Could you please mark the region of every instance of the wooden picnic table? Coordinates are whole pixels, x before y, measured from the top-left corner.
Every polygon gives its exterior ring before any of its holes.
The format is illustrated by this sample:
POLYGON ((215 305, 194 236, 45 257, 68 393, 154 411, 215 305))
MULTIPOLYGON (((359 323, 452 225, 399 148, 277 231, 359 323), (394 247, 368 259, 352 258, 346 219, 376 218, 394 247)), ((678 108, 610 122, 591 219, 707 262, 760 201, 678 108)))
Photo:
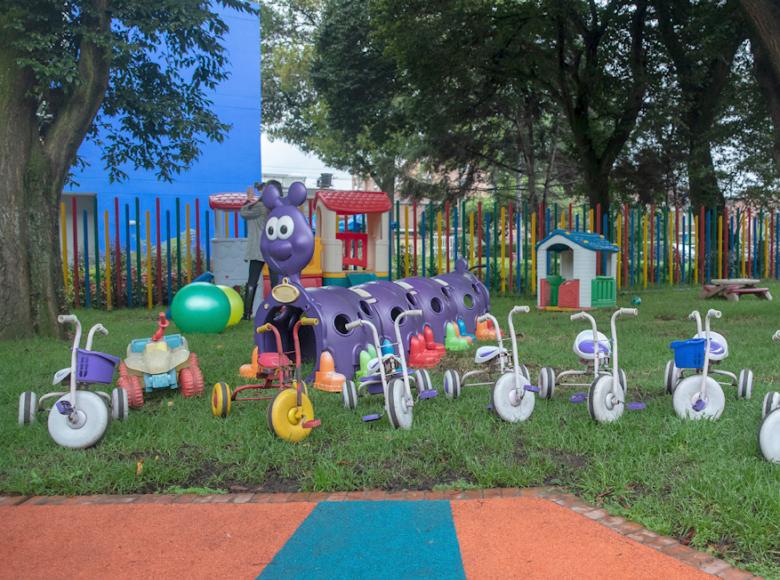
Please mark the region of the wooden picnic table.
POLYGON ((738 278, 733 279, 712 279, 709 284, 704 284, 699 297, 706 298, 720 297, 732 302, 738 302, 741 295, 754 295, 761 299, 772 300, 771 294, 768 288, 764 287, 756 287, 761 281, 760 279, 738 278))

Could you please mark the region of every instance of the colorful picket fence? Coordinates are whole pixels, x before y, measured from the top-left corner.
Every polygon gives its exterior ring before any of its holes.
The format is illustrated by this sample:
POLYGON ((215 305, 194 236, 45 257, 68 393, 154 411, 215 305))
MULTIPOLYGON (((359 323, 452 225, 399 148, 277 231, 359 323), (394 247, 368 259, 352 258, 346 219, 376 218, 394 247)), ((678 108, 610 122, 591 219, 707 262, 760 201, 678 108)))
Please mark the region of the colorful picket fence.
MULTIPOLYGON (((533 211, 525 204, 501 203, 482 199, 439 204, 396 203, 392 217, 391 276, 398 278, 416 275, 428 276, 453 270, 458 259, 463 258, 494 294, 536 294, 536 243, 556 227, 600 233, 619 246, 617 284, 619 289, 642 289, 651 287, 701 284, 713 278, 751 277, 780 278, 780 212, 774 209, 756 209, 734 205, 718 210, 647 206, 612 206, 609 211, 580 205, 540 207, 533 211)), ((168 304, 177 290, 211 268, 211 239, 215 234, 225 237, 246 236, 246 223, 236 214, 226 214, 218 224, 206 200, 194 199, 183 204, 177 197, 171 209, 161 209, 160 198, 134 198, 130 203, 114 198, 109 209, 98 210, 97 198, 91 211, 77 211, 76 198, 71 198, 69 225, 65 203, 61 203, 61 247, 64 283, 72 304, 87 307, 153 307, 168 304)), ((312 207, 310 202, 307 213, 311 224, 312 207)))
POLYGON ((395 276, 430 275, 450 271, 458 257, 463 257, 492 292, 534 295, 536 291, 536 243, 556 228, 593 232, 603 235, 619 246, 617 287, 623 289, 702 284, 714 278, 778 278, 780 274, 780 212, 774 209, 756 209, 734 205, 719 209, 702 208, 696 212, 689 208, 661 206, 613 206, 606 212, 600 207, 554 205, 530 210, 527 205, 483 201, 420 206, 396 202, 394 223, 408 226, 395 228, 395 276))

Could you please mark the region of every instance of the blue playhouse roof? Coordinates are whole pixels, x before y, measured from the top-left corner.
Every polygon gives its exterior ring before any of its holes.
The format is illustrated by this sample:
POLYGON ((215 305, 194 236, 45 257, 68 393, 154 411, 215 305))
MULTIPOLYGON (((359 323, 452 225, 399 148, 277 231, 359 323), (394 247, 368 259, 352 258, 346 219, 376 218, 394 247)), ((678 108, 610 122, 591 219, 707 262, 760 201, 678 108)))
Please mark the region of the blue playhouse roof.
MULTIPOLYGON (((559 235, 584 248, 592 251, 619 252, 618 246, 610 242, 602 235, 594 233, 571 231, 563 229, 556 229, 551 232, 543 239, 536 243, 537 248, 544 243, 553 237, 559 235)), ((567 249, 567 246, 559 244, 550 247, 551 250, 560 250, 567 249)))

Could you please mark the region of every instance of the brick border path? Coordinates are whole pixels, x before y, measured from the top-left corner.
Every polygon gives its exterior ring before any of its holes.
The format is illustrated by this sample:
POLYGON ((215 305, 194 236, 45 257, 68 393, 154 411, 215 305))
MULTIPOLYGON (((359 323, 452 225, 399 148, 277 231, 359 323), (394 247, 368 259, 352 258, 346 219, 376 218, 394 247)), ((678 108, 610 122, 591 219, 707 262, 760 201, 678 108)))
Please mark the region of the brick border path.
POLYGON ((382 491, 269 493, 240 493, 203 495, 189 494, 175 495, 171 494, 64 496, 0 496, 0 506, 37 505, 41 506, 72 505, 151 504, 227 504, 305 502, 371 500, 475 500, 505 497, 528 497, 544 499, 569 509, 639 543, 659 551, 706 573, 728 580, 746 580, 759 577, 753 575, 707 553, 701 552, 682 544, 674 538, 659 535, 621 517, 611 516, 604 510, 588 505, 575 496, 552 487, 506 488, 480 490, 416 491, 386 492, 382 491))

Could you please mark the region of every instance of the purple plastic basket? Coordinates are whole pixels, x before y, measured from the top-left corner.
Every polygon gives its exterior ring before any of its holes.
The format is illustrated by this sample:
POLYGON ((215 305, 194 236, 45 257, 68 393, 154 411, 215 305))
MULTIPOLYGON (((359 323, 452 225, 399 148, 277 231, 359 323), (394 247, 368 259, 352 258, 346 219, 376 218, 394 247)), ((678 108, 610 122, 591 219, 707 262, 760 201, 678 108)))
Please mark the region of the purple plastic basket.
POLYGON ((77 349, 77 382, 111 384, 113 381, 114 370, 121 360, 118 357, 97 351, 90 351, 82 349, 77 349))

